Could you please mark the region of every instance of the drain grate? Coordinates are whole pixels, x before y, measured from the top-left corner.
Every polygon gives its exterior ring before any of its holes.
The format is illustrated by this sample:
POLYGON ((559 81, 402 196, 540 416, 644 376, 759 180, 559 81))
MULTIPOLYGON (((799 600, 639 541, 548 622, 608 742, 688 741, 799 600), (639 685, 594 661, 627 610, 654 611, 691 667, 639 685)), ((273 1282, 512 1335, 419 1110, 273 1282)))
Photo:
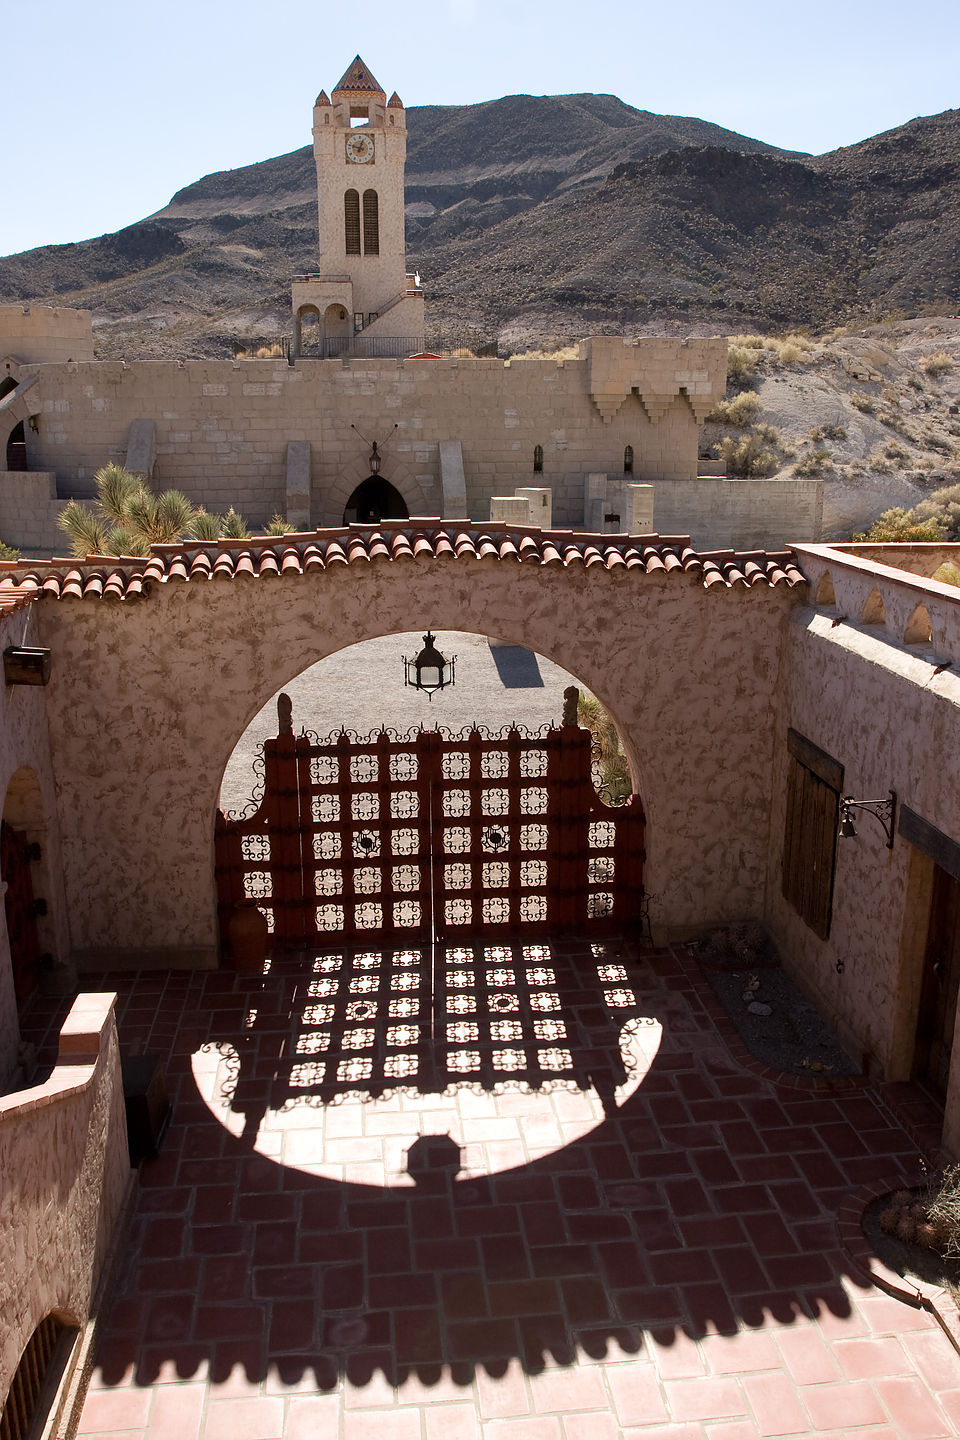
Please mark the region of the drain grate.
POLYGON ((57 1367, 52 1364, 56 1356, 62 1356, 63 1350, 59 1343, 69 1330, 54 1314, 50 1314, 36 1328, 22 1355, 0 1415, 0 1440, 25 1440, 36 1418, 41 1398, 52 1400, 55 1386, 45 1387, 45 1383, 57 1367))

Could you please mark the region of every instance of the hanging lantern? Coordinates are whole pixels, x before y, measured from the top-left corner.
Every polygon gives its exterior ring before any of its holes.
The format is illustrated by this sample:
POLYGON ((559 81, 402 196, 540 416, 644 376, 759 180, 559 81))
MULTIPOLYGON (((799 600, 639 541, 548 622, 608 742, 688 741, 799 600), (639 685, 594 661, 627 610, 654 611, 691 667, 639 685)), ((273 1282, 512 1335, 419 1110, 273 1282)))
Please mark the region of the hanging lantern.
POLYGON ((448 661, 434 645, 435 637, 429 630, 423 637, 424 647, 413 660, 403 658, 405 685, 424 691, 432 701, 433 692, 454 685, 455 655, 448 661))

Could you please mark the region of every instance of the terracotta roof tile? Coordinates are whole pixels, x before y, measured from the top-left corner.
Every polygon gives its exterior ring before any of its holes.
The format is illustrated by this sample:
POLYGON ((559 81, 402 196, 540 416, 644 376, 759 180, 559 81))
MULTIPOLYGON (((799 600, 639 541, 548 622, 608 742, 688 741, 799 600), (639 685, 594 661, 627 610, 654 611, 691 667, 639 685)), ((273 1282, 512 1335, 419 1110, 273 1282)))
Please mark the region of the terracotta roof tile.
POLYGON ((791 552, 696 551, 686 536, 585 535, 563 530, 545 532, 534 526, 480 526, 467 521, 447 523, 432 519, 394 522, 210 543, 188 541, 153 546, 148 558, 89 556, 84 560, 68 559, 0 561, 0 613, 46 598, 136 601, 149 594, 154 585, 290 577, 339 565, 460 559, 628 571, 699 577, 704 589, 783 585, 792 588, 806 581, 791 552))

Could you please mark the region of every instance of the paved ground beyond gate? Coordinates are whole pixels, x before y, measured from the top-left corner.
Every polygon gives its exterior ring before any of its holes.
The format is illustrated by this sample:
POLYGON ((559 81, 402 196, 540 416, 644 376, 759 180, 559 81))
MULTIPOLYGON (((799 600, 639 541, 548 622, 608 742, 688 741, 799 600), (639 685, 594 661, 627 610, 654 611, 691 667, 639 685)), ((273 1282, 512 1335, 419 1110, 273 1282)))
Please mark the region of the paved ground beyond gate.
MULTIPOLYGON (((867 1286, 839 1252, 833 1215, 847 1192, 915 1161, 915 1149, 873 1091, 834 1096, 778 1088, 738 1066, 715 1029, 697 984, 676 954, 583 945, 554 945, 522 988, 505 954, 439 959, 469 978, 446 987, 459 1009, 433 1027, 445 1084, 454 1071, 464 1079, 440 1094, 421 1067, 388 1077, 366 1050, 366 1011, 331 1018, 315 958, 281 963, 262 983, 219 973, 119 981, 121 1047, 165 1051, 177 1109, 160 1156, 147 1164, 124 1272, 107 1318, 80 1434, 128 1440, 298 1440, 329 1436, 344 1440, 755 1440, 755 1436, 936 1437, 960 1433, 960 1359, 931 1318, 867 1286)), ((410 998, 397 957, 381 957, 357 1003, 379 993, 410 998)), ((391 1053, 417 1053, 399 1014, 391 1053)))

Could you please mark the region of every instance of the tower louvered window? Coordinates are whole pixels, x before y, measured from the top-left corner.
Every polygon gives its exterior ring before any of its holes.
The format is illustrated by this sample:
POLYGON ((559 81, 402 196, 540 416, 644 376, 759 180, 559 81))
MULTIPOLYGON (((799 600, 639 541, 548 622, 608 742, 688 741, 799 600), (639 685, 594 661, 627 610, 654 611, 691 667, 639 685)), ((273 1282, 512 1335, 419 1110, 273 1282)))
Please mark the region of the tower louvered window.
POLYGON ((345 250, 348 255, 361 255, 360 202, 358 191, 351 189, 345 192, 344 206, 345 220, 345 250))
POLYGON ((379 255, 379 227, 378 196, 376 191, 369 189, 363 193, 363 239, 364 255, 379 255))

